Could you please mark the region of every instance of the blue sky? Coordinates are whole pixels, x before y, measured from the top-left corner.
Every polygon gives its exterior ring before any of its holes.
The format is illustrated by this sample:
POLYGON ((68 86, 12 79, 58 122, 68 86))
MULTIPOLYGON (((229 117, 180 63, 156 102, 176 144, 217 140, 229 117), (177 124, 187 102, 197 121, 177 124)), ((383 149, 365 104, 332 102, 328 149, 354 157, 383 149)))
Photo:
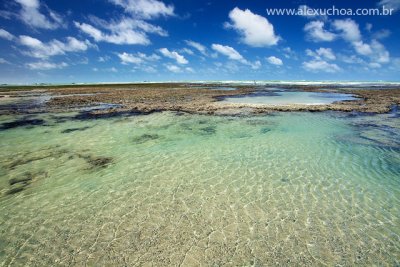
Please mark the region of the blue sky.
POLYGON ((200 80, 323 80, 400 81, 400 0, 330 1, 255 1, 218 0, 210 1, 178 0, 172 1, 144 0, 11 0, 0 2, 0 83, 42 83, 159 81, 200 80), (393 9, 392 15, 380 16, 369 15, 363 16, 334 14, 330 15, 313 13, 333 6, 354 12, 360 8, 380 8, 393 9), (287 8, 308 12, 308 15, 271 15, 267 9, 282 9, 287 8))

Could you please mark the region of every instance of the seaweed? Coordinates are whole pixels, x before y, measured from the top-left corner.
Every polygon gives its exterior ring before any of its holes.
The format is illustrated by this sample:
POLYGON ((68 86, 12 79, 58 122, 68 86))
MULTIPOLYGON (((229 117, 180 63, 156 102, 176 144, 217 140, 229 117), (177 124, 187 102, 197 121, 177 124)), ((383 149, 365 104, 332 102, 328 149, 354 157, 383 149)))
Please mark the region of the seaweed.
POLYGON ((72 117, 72 119, 83 121, 87 120, 100 119, 105 119, 117 117, 122 116, 129 116, 148 115, 152 113, 157 111, 143 112, 145 111, 131 110, 129 111, 120 111, 101 113, 97 113, 89 111, 83 111, 76 115, 77 116, 72 117))
POLYGON ((26 189, 31 183, 33 179, 33 175, 30 173, 26 173, 23 177, 17 178, 13 178, 9 180, 9 184, 10 186, 9 190, 5 193, 8 195, 10 195, 18 193, 26 189))
POLYGON ((263 128, 259 131, 263 134, 265 134, 271 131, 271 129, 266 127, 263 128))
POLYGON ((144 134, 133 138, 133 142, 140 144, 153 140, 159 139, 160 137, 159 135, 155 134, 144 134))
POLYGON ((45 121, 41 119, 36 119, 22 118, 24 119, 14 120, 16 121, 2 123, 0 130, 6 130, 20 127, 31 126, 35 126, 44 125, 45 123, 45 121))
POLYGON ((77 131, 83 131, 88 129, 92 127, 86 126, 86 127, 76 128, 69 128, 62 131, 60 132, 63 133, 69 133, 77 131))
POLYGON ((109 157, 97 156, 87 155, 81 154, 77 154, 79 158, 83 158, 90 166, 90 168, 88 169, 104 168, 111 164, 113 162, 113 158, 109 157))
POLYGON ((32 180, 33 179, 31 175, 28 175, 28 176, 20 178, 13 178, 9 180, 9 185, 11 186, 15 184, 29 184, 32 180))
POLYGON ((200 128, 201 134, 202 135, 212 135, 216 133, 216 126, 206 126, 208 127, 200 128))

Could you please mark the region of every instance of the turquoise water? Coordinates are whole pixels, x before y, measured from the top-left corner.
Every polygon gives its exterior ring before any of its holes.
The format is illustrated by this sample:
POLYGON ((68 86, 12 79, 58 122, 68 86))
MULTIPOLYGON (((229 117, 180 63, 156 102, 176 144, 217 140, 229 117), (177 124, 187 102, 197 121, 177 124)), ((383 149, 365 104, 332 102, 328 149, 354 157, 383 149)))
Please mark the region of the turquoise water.
POLYGON ((338 101, 353 100, 358 99, 349 94, 336 93, 314 92, 283 91, 274 92, 272 91, 270 92, 259 92, 239 97, 229 97, 225 98, 222 102, 229 103, 252 104, 280 105, 300 104, 309 105, 317 105, 330 104, 338 101))
POLYGON ((232 117, 193 115, 165 112, 134 116, 118 116, 105 119, 91 119, 75 114, 47 114, 16 117, 0 116, 0 266, 87 265, 91 266, 152 265, 230 265, 234 266, 285 265, 319 266, 324 265, 398 265, 400 261, 400 124, 397 114, 363 116, 340 113, 278 113, 271 115, 232 117))

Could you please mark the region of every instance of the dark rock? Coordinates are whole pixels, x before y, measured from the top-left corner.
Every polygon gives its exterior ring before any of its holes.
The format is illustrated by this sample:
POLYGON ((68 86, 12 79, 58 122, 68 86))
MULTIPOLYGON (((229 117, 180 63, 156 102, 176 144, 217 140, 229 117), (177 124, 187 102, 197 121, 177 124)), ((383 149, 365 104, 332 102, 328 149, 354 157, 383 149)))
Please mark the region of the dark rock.
POLYGON ((97 157, 89 155, 82 154, 78 154, 76 155, 80 158, 82 158, 90 165, 90 169, 99 168, 104 168, 106 167, 113 162, 113 158, 109 157, 103 157, 101 156, 97 157))
POLYGON ((19 127, 30 126, 35 126, 42 125, 46 122, 44 120, 40 119, 19 119, 21 120, 17 120, 10 122, 3 123, 0 128, 2 130, 6 130, 15 128, 19 127))
POLYGON ((200 130, 202 135, 211 135, 216 133, 216 126, 206 126, 208 127, 200 128, 200 130))
POLYGON ((60 132, 63 133, 69 133, 77 131, 83 131, 90 128, 91 127, 86 126, 88 127, 74 128, 69 128, 62 131, 60 132))
POLYGON ((269 128, 263 127, 265 128, 263 128, 259 131, 263 134, 265 134, 271 131, 271 129, 269 128))
POLYGON ((153 140, 159 139, 160 137, 159 135, 155 134, 144 134, 140 136, 138 136, 133 138, 133 142, 140 144, 143 143, 153 140))
POLYGON ((13 178, 9 180, 9 185, 20 184, 29 184, 32 180, 32 176, 28 175, 30 176, 28 176, 21 178, 13 178))
POLYGON ((22 191, 25 189, 25 186, 20 186, 18 187, 14 187, 10 189, 6 192, 7 195, 11 195, 22 191))

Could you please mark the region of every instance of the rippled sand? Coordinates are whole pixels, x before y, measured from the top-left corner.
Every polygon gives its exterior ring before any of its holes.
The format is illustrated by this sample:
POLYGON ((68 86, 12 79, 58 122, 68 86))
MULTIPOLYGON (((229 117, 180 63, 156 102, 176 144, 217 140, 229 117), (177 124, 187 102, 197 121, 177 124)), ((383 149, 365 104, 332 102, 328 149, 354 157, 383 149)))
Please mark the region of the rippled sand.
POLYGON ((73 114, 43 115, 23 119, 32 121, 20 128, 12 116, 1 116, 0 148, 0 266, 28 266, 73 265, 106 266, 229 265, 235 266, 286 265, 318 266, 325 265, 400 265, 400 119, 394 115, 354 116, 338 113, 291 113, 260 116, 234 117, 206 116, 164 112, 140 116, 121 116, 105 119, 80 120, 73 114))

